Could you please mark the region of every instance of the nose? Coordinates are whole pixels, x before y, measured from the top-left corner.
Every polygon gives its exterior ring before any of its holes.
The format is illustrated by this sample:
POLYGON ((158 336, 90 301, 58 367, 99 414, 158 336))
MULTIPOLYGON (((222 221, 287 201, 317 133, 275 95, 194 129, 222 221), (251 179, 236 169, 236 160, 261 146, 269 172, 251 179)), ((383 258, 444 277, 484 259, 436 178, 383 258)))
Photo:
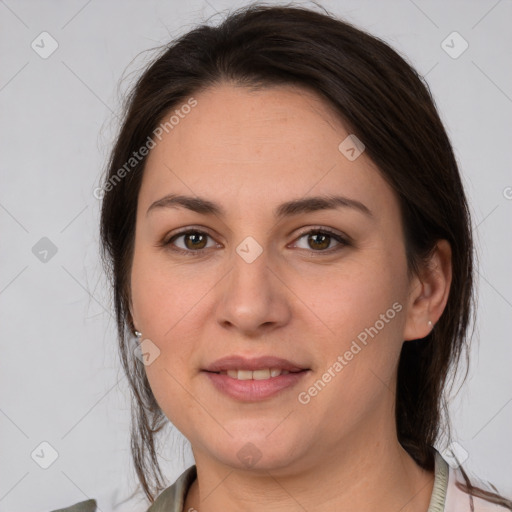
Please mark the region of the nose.
POLYGON ((225 329, 237 330, 245 336, 256 337, 262 334, 266 334, 277 328, 284 326, 290 320, 291 314, 290 301, 290 291, 279 274, 271 264, 265 250, 253 261, 246 260, 237 253, 234 254, 234 261, 232 269, 228 274, 219 290, 220 296, 218 305, 216 310, 217 322, 225 329))

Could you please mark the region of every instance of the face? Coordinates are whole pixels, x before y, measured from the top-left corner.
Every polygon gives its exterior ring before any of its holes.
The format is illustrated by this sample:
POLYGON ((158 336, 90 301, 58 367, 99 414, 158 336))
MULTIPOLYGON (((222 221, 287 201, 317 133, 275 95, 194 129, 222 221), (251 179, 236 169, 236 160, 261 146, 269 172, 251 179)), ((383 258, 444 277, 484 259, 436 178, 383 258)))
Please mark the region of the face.
POLYGON ((132 316, 150 355, 145 369, 154 395, 169 420, 190 440, 195 455, 237 468, 253 466, 261 469, 304 468, 346 451, 386 430, 383 425, 394 423, 392 390, 407 321, 407 304, 412 285, 408 279, 401 219, 397 198, 364 152, 358 156, 348 132, 325 103, 311 92, 284 86, 256 91, 222 84, 194 96, 197 104, 150 151, 139 195, 131 284, 132 316), (167 195, 197 197, 210 203, 172 202, 167 195), (336 196, 343 197, 337 202, 306 201, 314 197, 325 199, 336 196), (271 377, 266 369, 273 367, 283 373, 271 377), (255 359, 264 357, 279 358, 286 361, 255 359), (241 357, 224 364, 222 358, 241 357), (230 374, 212 373, 231 368, 230 374), (261 371, 236 373, 236 369, 261 371))

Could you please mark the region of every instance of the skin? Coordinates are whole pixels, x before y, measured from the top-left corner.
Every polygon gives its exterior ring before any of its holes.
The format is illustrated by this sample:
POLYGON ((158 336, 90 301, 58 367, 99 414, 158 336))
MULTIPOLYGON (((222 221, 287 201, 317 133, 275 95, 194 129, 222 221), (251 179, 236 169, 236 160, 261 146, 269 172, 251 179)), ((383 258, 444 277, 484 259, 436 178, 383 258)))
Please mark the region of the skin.
POLYGON ((133 263, 131 273, 131 312, 135 327, 161 351, 158 357, 145 369, 154 395, 165 414, 190 442, 199 474, 187 496, 184 511, 192 507, 201 512, 246 510, 251 511, 427 511, 432 491, 433 473, 422 470, 398 443, 394 415, 397 364, 403 341, 425 337, 445 309, 451 278, 451 254, 448 242, 440 241, 429 265, 419 275, 408 278, 402 224, 397 197, 364 152, 351 162, 337 148, 349 133, 324 101, 311 92, 286 85, 254 91, 223 82, 194 96, 198 104, 150 151, 139 195, 133 263), (249 356, 273 355, 294 361, 312 370, 297 385, 261 402, 241 402, 220 393, 200 370, 221 357, 233 354, 249 356), (396 302, 404 307, 308 404, 299 403, 297 395, 318 380, 365 328, 372 326, 396 302), (372 211, 371 217, 349 207, 303 213, 279 220, 273 217, 273 209, 285 201, 335 192, 360 201, 372 211), (151 204, 169 193, 199 196, 221 204, 227 215, 203 215, 184 208, 155 208, 146 213, 151 204), (250 264, 235 249, 248 235, 256 239, 263 252, 250 264), (328 228, 353 240, 352 245, 344 245, 332 238, 323 243, 306 232, 314 228, 328 228), (183 235, 166 248, 158 245, 189 226, 209 234, 202 243, 183 235), (250 441, 262 457, 249 468, 236 455, 250 441), (198 245, 204 252, 197 257, 173 252, 172 247, 192 253, 198 245))

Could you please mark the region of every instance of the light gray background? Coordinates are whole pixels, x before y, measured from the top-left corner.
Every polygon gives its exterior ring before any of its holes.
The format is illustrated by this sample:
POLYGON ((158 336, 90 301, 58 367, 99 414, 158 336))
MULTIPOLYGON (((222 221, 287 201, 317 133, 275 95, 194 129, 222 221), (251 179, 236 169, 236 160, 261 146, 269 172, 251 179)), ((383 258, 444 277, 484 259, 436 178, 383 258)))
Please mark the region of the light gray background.
MULTIPOLYGON (((130 493, 136 482, 129 458, 129 395, 117 358, 114 322, 98 255, 99 201, 93 196, 117 127, 115 114, 120 112, 120 93, 125 90, 151 55, 139 52, 161 45, 217 12, 247 3, 217 0, 199 1, 30 1, 0 0, 0 139, 1 143, 0 234, 1 393, 0 402, 1 455, 0 480, 0 511, 47 511, 93 497, 104 512, 130 493), (49 32, 60 46, 51 56, 44 60, 30 46, 43 30, 49 32), (50 238, 58 252, 44 263, 31 250, 42 237, 50 238), (59 454, 49 469, 42 469, 30 455, 35 449, 42 461, 50 452, 38 446, 46 440, 59 454), (119 88, 119 80, 128 65, 130 74, 119 88)), ((469 377, 451 406, 454 437, 469 455, 464 465, 472 474, 494 483, 503 493, 512 494, 512 342, 512 278, 511 259, 512 177, 510 166, 512 103, 511 36, 512 4, 511 0, 453 1, 392 0, 380 1, 321 1, 325 7, 384 39, 409 59, 428 80, 455 149, 471 201, 480 260, 477 273, 479 308, 469 377), (440 44, 455 30, 470 44, 457 60, 449 56, 440 44)), ((171 429, 161 448, 169 484, 192 462, 188 446, 182 455, 180 435, 171 429)), ((116 510, 146 510, 147 504, 133 500, 116 510)))

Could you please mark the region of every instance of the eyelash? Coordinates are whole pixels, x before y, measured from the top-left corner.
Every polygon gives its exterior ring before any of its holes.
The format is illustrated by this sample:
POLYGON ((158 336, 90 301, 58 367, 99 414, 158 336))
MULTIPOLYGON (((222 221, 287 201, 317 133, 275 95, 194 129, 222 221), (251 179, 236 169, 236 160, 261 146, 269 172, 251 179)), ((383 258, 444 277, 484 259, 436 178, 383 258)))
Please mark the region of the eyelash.
MULTIPOLYGON (((186 250, 173 246, 173 242, 177 239, 186 235, 195 234, 203 235, 212 238, 209 234, 203 231, 196 229, 189 229, 175 234, 167 240, 162 241, 159 246, 169 249, 174 252, 188 256, 194 257, 201 256, 207 250, 206 248, 195 250, 186 250)), ((317 227, 305 232, 301 233, 296 240, 299 240, 308 235, 324 234, 329 236, 337 241, 342 247, 333 248, 322 250, 310 250, 314 255, 324 253, 331 254, 340 250, 344 247, 352 245, 348 238, 341 235, 327 228, 317 227)))

